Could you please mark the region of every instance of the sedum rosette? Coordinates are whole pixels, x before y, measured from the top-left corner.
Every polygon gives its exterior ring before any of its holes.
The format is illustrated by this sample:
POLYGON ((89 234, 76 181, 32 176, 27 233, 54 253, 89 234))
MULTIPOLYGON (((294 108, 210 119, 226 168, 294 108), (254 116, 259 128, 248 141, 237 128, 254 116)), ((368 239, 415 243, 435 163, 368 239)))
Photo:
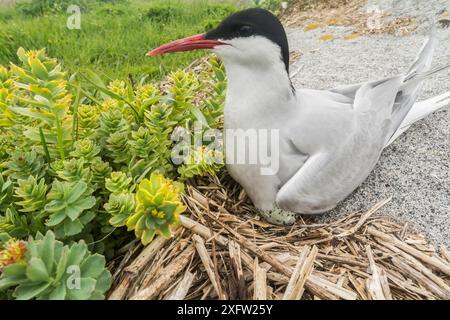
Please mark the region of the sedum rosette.
POLYGON ((26 245, 26 254, 3 268, 0 278, 0 291, 14 288, 13 297, 19 300, 41 299, 46 300, 71 300, 104 299, 105 293, 111 285, 111 274, 105 267, 105 258, 98 254, 91 254, 88 250, 86 243, 82 241, 68 245, 56 240, 53 232, 48 231, 45 236, 38 234, 35 239, 31 238, 26 245))
POLYGON ((152 173, 150 179, 146 179, 142 180, 138 187, 136 195, 137 206, 136 211, 126 222, 129 231, 134 230, 137 237, 141 239, 142 243, 145 245, 152 241, 156 234, 160 234, 167 238, 171 237, 170 226, 178 223, 179 219, 179 214, 185 211, 186 207, 182 204, 181 200, 182 184, 166 179, 163 175, 156 173, 152 173))

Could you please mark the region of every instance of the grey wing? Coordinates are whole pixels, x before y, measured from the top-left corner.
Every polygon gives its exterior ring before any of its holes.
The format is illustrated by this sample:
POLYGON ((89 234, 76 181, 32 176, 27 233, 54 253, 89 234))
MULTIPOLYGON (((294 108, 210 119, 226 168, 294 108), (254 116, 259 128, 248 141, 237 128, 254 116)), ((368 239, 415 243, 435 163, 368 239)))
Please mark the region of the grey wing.
POLYGON ((294 141, 297 145, 299 150, 305 150, 303 146, 308 146, 305 140, 314 141, 309 145, 314 145, 315 149, 308 153, 309 157, 303 166, 282 186, 277 195, 276 202, 281 209, 307 214, 324 212, 331 209, 347 196, 364 181, 375 165, 384 147, 385 141, 390 134, 392 106, 403 80, 403 75, 381 81, 360 85, 355 92, 351 109, 339 107, 346 98, 325 92, 317 92, 317 98, 313 95, 303 96, 304 103, 311 106, 311 111, 304 113, 310 116, 303 122, 309 124, 311 131, 304 133, 304 127, 298 129, 298 135, 300 139, 294 141), (323 102, 324 97, 332 97, 328 104, 317 104, 319 100, 323 102))
POLYGON ((309 118, 302 121, 311 130, 304 132, 304 127, 298 129, 296 142, 299 150, 304 150, 314 145, 316 149, 311 149, 308 160, 283 186, 277 194, 276 202, 280 208, 300 213, 320 213, 330 210, 359 186, 373 169, 383 149, 398 129, 415 102, 421 87, 421 81, 413 80, 430 69, 431 60, 435 45, 434 32, 425 43, 416 60, 407 74, 372 82, 341 87, 323 92, 305 91, 304 96, 299 98, 309 111, 305 113, 309 118))
MULTIPOLYGON (((417 100, 421 88, 426 74, 430 69, 432 61, 432 57, 436 46, 436 31, 433 26, 431 33, 424 43, 415 61, 407 72, 399 86, 391 87, 392 90, 397 91, 394 102, 391 108, 391 127, 385 143, 387 146, 391 138, 395 135, 405 118, 411 110, 417 100)), ((356 95, 365 83, 346 86, 338 87, 329 91, 344 95, 349 98, 355 99, 356 95)), ((393 78, 388 78, 370 83, 373 88, 389 81, 393 78)), ((377 109, 377 104, 373 106, 377 109)))

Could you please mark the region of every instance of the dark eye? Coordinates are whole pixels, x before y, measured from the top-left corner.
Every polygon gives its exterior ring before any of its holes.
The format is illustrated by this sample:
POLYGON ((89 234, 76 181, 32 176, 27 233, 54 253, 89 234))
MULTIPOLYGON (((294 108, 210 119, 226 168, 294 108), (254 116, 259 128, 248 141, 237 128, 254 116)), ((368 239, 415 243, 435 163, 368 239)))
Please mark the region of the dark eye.
POLYGON ((247 25, 244 25, 239 27, 239 32, 240 36, 249 36, 253 34, 253 28, 251 26, 247 25))

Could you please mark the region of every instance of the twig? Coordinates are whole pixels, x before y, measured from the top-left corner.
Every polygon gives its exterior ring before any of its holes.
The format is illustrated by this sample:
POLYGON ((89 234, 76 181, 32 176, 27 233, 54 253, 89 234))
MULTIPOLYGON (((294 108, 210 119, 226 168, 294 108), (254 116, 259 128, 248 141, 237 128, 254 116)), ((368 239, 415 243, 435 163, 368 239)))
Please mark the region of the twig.
POLYGON ((150 286, 140 291, 130 298, 133 300, 148 300, 156 298, 160 292, 169 286, 175 276, 185 268, 189 262, 193 253, 194 253, 194 249, 192 245, 190 245, 176 258, 165 268, 161 272, 161 276, 154 281, 150 286))
POLYGON ((165 238, 160 236, 154 239, 148 246, 143 249, 139 255, 129 266, 124 269, 125 273, 121 282, 116 287, 109 297, 108 300, 119 300, 123 299, 126 295, 129 287, 131 283, 131 280, 134 276, 136 274, 145 267, 148 263, 165 244, 169 240, 165 238))
POLYGON ((450 263, 450 253, 443 244, 442 246, 441 244, 440 251, 441 255, 450 263))
POLYGON ((406 271, 409 275, 409 277, 415 280, 421 284, 432 292, 439 297, 443 299, 450 299, 450 297, 442 288, 438 286, 433 282, 431 281, 425 276, 413 268, 403 261, 397 258, 392 258, 392 263, 396 266, 406 271))
MULTIPOLYGON (((381 272, 381 270, 375 263, 372 251, 370 245, 366 245, 366 251, 370 266, 370 270, 371 276, 370 278, 366 279, 367 290, 372 300, 386 300, 386 297, 384 293, 383 287, 381 282, 382 282, 381 278, 386 276, 381 272)), ((390 296, 390 289, 389 292, 390 296)))
POLYGON ((304 290, 305 284, 313 269, 314 262, 318 252, 318 248, 314 245, 311 250, 310 247, 306 247, 303 249, 296 267, 292 275, 285 293, 283 297, 284 300, 298 300, 302 297, 304 290))
POLYGON ((215 273, 213 269, 214 267, 213 263, 209 255, 204 243, 203 238, 197 235, 193 235, 192 238, 194 242, 197 251, 208 275, 213 286, 218 296, 221 300, 225 299, 222 289, 220 285, 220 279, 217 278, 215 273))
POLYGON ((310 246, 305 246, 301 251, 300 255, 297 262, 296 266, 289 280, 289 282, 283 296, 283 300, 296 300, 300 299, 301 295, 303 292, 303 288, 296 288, 296 286, 299 281, 300 276, 306 260, 308 255, 310 251, 310 246))
POLYGON ((207 227, 183 215, 180 216, 180 221, 183 227, 184 227, 203 237, 206 240, 210 239, 214 237, 217 243, 218 243, 223 246, 227 246, 228 241, 229 240, 224 237, 216 233, 211 232, 211 230, 207 227))
POLYGON ((368 233, 374 236, 379 238, 384 241, 392 244, 396 247, 404 251, 428 264, 436 270, 440 271, 446 274, 446 275, 450 275, 450 265, 444 263, 439 260, 429 256, 401 241, 395 238, 380 231, 376 230, 372 227, 369 227, 367 230, 368 233))
POLYGON ((247 293, 246 295, 245 281, 242 267, 241 254, 240 246, 235 241, 231 240, 229 242, 229 253, 231 269, 231 273, 230 278, 231 276, 230 286, 232 286, 230 289, 230 299, 246 299, 247 293))
POLYGON ((450 288, 446 282, 436 275, 429 269, 425 267, 422 263, 410 255, 394 246, 388 243, 383 243, 382 244, 380 240, 380 244, 403 257, 407 263, 427 277, 432 281, 439 287, 446 292, 446 296, 450 296, 450 288))
POLYGON ((253 299, 256 300, 267 300, 267 289, 266 274, 266 270, 260 267, 259 263, 258 262, 258 258, 255 258, 253 276, 254 274, 254 292, 253 299))
POLYGON ((278 271, 287 276, 290 277, 291 273, 291 270, 282 264, 275 258, 274 258, 252 243, 238 233, 222 222, 216 218, 211 214, 207 215, 220 225, 232 235, 235 237, 236 241, 263 260, 268 263, 278 271))
POLYGON ((346 237, 357 232, 373 214, 386 204, 391 201, 392 197, 389 197, 389 198, 379 202, 364 214, 361 217, 357 224, 350 229, 345 231, 338 235, 336 236, 339 237, 346 237))
POLYGON ((331 282, 324 278, 313 273, 309 277, 310 285, 312 284, 317 287, 319 287, 327 292, 328 292, 342 299, 347 300, 355 300, 357 299, 357 295, 356 293, 344 288, 341 286, 331 282))
POLYGON ((190 288, 195 277, 194 274, 189 271, 186 271, 182 280, 181 281, 173 291, 172 293, 165 298, 165 300, 183 300, 186 296, 190 288))

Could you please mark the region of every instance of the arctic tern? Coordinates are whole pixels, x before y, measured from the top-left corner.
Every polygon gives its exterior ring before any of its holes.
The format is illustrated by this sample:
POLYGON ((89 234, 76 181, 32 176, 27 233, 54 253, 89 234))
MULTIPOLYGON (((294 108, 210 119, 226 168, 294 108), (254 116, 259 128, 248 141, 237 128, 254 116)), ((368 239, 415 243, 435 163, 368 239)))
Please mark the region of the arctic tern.
MULTIPOLYGON (((232 177, 241 184, 254 204, 269 223, 290 225, 294 222, 296 214, 315 214, 327 212, 348 196, 365 180, 376 164, 383 150, 415 122, 450 104, 450 91, 425 101, 416 102, 424 79, 450 65, 430 71, 433 52, 436 44, 435 31, 428 37, 413 64, 406 73, 375 81, 343 86, 328 90, 294 89, 289 78, 289 54, 288 41, 283 27, 278 18, 268 11, 256 8, 237 12, 224 19, 217 28, 206 33, 174 41, 149 52, 149 56, 199 49, 212 49, 224 62, 228 80, 224 117, 224 128, 249 130, 274 129, 279 131, 279 170, 270 176, 261 173, 262 163, 250 164, 227 164, 227 168, 232 177)), ((259 140, 258 144, 268 142, 259 140)))

